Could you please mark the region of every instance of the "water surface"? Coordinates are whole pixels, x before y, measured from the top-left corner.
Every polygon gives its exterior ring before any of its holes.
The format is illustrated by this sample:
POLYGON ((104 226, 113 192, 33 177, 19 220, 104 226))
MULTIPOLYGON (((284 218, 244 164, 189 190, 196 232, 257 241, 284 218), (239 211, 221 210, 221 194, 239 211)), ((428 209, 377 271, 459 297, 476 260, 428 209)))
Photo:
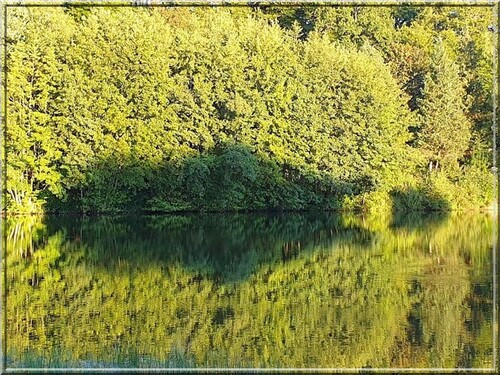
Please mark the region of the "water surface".
POLYGON ((7 303, 7 367, 263 367, 324 368, 397 367, 426 368, 493 367, 493 277, 492 246, 496 220, 485 214, 458 216, 429 215, 382 218, 316 213, 289 214, 220 214, 124 217, 21 217, 8 219, 6 223, 7 303))

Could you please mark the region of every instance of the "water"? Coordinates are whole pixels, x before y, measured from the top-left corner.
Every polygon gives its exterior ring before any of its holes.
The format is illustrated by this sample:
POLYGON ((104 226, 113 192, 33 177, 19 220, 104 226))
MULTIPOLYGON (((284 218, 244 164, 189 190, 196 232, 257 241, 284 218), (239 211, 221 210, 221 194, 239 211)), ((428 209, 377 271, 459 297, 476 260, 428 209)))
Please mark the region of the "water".
POLYGON ((178 368, 182 367, 349 368, 373 367, 382 368, 493 368, 494 331, 498 327, 493 321, 493 236, 497 220, 485 214, 458 216, 412 216, 385 218, 350 216, 322 213, 300 214, 218 214, 138 217, 28 217, 10 218, 5 222, 7 278, 7 368, 62 367, 71 368, 106 367, 133 367, 178 368))

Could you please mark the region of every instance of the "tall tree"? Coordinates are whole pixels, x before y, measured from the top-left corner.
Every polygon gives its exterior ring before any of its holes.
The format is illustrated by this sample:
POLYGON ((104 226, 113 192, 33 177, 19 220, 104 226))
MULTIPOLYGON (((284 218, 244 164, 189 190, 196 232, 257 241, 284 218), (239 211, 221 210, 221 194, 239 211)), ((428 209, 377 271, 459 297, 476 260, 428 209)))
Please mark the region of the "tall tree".
POLYGON ((471 135, 471 124, 464 112, 465 107, 464 102, 465 92, 462 81, 458 72, 458 67, 448 56, 441 40, 437 39, 431 58, 432 62, 430 72, 425 76, 423 93, 420 102, 420 130, 418 134, 417 145, 424 152, 428 162, 429 170, 453 168, 463 156, 468 147, 471 135))

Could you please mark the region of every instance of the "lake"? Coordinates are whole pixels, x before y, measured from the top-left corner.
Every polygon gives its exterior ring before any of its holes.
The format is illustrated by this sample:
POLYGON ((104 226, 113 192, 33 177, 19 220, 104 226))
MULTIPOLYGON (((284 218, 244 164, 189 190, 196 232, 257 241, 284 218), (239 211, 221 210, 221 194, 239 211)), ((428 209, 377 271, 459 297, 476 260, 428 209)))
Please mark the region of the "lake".
POLYGON ((299 368, 492 368, 494 359, 493 280, 493 244, 498 220, 489 214, 446 215, 430 214, 383 217, 315 213, 235 214, 196 214, 157 216, 105 216, 99 217, 49 216, 45 218, 30 216, 8 218, 4 224, 7 291, 6 306, 6 364, 8 368, 63 367, 70 368, 110 367, 157 368, 227 367, 299 368))

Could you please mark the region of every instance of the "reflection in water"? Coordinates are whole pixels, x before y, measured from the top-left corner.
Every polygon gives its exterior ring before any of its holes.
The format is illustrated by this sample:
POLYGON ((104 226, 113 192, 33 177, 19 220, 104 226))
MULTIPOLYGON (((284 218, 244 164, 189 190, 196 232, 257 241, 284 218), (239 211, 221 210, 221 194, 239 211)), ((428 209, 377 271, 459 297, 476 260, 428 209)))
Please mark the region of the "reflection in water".
POLYGON ((337 368, 344 367, 492 367, 493 356, 492 245, 495 220, 485 215, 446 217, 403 217, 387 219, 326 214, 207 214, 176 216, 77 218, 73 217, 15 217, 7 221, 7 343, 8 367, 293 367, 337 368))

